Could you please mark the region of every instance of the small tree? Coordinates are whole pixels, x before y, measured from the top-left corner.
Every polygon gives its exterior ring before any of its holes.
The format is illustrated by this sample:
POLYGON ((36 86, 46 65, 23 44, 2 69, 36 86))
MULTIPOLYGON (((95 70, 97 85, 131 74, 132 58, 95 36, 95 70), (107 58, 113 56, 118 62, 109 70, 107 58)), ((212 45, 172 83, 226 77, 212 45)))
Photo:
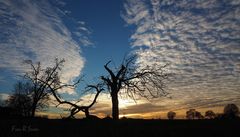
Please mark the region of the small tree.
POLYGON ((169 120, 173 120, 176 116, 176 113, 172 111, 169 111, 167 114, 167 116, 169 120))
POLYGON ((189 119, 203 119, 204 118, 200 112, 199 112, 194 109, 190 109, 190 110, 186 112, 186 118, 189 119))
POLYGON ((205 112, 205 118, 209 119, 213 119, 216 118, 216 114, 211 110, 209 110, 205 112))
POLYGON ((136 64, 135 63, 136 56, 131 56, 123 61, 123 62, 118 68, 114 69, 109 67, 110 61, 104 65, 105 70, 107 71, 109 75, 107 76, 101 76, 101 78, 104 83, 107 87, 109 91, 111 96, 112 106, 112 116, 114 120, 120 119, 119 118, 119 105, 118 98, 119 92, 126 93, 130 98, 135 99, 135 95, 139 95, 146 98, 154 98, 167 95, 167 92, 164 91, 164 80, 167 79, 168 74, 164 73, 164 68, 167 66, 160 66, 156 65, 150 66, 140 67, 136 64))
POLYGON ((204 117, 201 113, 201 112, 196 111, 195 115, 196 119, 204 119, 204 117))
POLYGON ((227 104, 224 108, 224 114, 223 115, 225 118, 232 119, 239 117, 239 107, 238 109, 237 105, 233 104, 227 104))
POLYGON ((7 105, 12 108, 20 115, 24 117, 29 117, 31 114, 32 100, 30 94, 32 90, 32 86, 31 84, 27 82, 25 83, 21 82, 17 82, 14 87, 13 93, 6 102, 7 105))
POLYGON ((194 119, 195 117, 195 111, 197 110, 193 109, 191 109, 187 111, 186 114, 186 118, 189 119, 194 119))

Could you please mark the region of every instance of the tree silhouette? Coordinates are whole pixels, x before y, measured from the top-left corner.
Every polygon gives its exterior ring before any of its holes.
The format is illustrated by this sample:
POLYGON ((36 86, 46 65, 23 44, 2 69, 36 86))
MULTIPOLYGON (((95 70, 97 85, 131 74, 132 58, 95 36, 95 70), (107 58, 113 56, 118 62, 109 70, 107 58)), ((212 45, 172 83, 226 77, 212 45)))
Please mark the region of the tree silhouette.
POLYGON ((67 118, 74 118, 74 115, 78 113, 79 111, 83 111, 84 112, 86 117, 89 118, 94 117, 89 114, 89 110, 96 102, 97 98, 99 95, 102 90, 103 92, 102 84, 92 85, 90 85, 86 86, 86 91, 95 90, 96 90, 97 93, 96 93, 92 103, 86 106, 81 106, 76 104, 69 101, 63 100, 58 93, 58 90, 65 88, 75 88, 75 86, 83 79, 79 78, 76 82, 72 84, 62 83, 59 76, 60 71, 62 70, 63 64, 66 61, 56 59, 55 61, 55 65, 52 67, 47 67, 46 69, 42 69, 39 62, 35 67, 32 62, 28 63, 31 65, 32 69, 31 73, 28 73, 24 76, 27 78, 32 82, 34 86, 33 93, 34 100, 33 101, 33 108, 36 108, 36 104, 39 105, 39 104, 42 99, 51 95, 55 98, 58 103, 57 107, 58 106, 63 104, 67 104, 70 105, 70 114, 67 118))
MULTIPOLYGON (((19 115, 25 117, 29 117, 31 114, 32 101, 33 101, 31 97, 32 87, 33 89, 32 85, 28 82, 24 83, 19 81, 19 82, 16 83, 14 87, 13 93, 6 102, 7 106, 15 110, 18 114, 19 115)), ((38 106, 43 106, 43 104, 42 104, 38 106)))
POLYGON ((195 109, 191 109, 187 111, 186 114, 186 118, 189 119, 194 119, 195 113, 195 109))
POLYGON ((168 75, 164 73, 164 68, 167 66, 163 66, 153 65, 151 68, 150 66, 140 67, 136 64, 135 63, 136 56, 132 56, 124 60, 123 63, 117 68, 110 68, 109 65, 112 62, 110 61, 104 65, 105 70, 107 71, 109 75, 107 76, 101 76, 101 78, 107 87, 109 91, 111 96, 112 106, 112 116, 114 120, 120 119, 119 118, 119 107, 118 96, 119 92, 126 93, 130 98, 135 99, 136 94, 146 98, 154 98, 167 95, 167 94, 164 90, 164 80, 168 78, 167 77, 168 75))
POLYGON ((201 112, 196 111, 195 115, 196 119, 204 119, 204 117, 201 113, 201 112))
POLYGON ((186 114, 186 118, 189 119, 203 119, 204 118, 201 113, 195 110, 195 109, 191 109, 187 111, 186 114))
POLYGON ((205 118, 209 119, 213 119, 216 118, 216 114, 211 110, 209 110, 205 112, 205 118))
POLYGON ((55 98, 59 104, 56 106, 64 104, 67 104, 71 106, 70 115, 66 118, 74 118, 74 115, 81 111, 85 113, 86 118, 90 119, 95 118, 97 117, 94 116, 89 114, 89 110, 96 102, 99 95, 103 90, 101 87, 101 85, 88 85, 86 88, 89 90, 95 89, 97 93, 96 93, 94 98, 92 102, 88 105, 84 106, 78 105, 69 101, 64 100, 63 101, 57 93, 57 90, 61 87, 56 87, 54 88, 47 84, 49 87, 52 93, 52 94, 55 98))
POLYGON ((224 108, 224 115, 223 113, 224 118, 231 119, 238 118, 239 116, 239 107, 238 109, 237 105, 233 104, 227 104, 224 108))
POLYGON ((61 84, 61 82, 59 80, 59 75, 58 75, 60 70, 63 65, 64 60, 61 60, 55 59, 55 63, 53 67, 50 67, 42 68, 40 63, 39 61, 36 65, 34 64, 33 64, 31 60, 25 62, 31 66, 31 70, 24 75, 24 78, 31 82, 33 88, 30 94, 32 99, 31 116, 34 117, 37 109, 40 108, 47 106, 46 104, 49 100, 49 95, 50 97, 51 93, 47 85, 45 84, 47 83, 50 85, 56 86, 61 84))
POLYGON ((172 120, 176 117, 176 113, 172 111, 169 111, 167 114, 168 119, 172 120))

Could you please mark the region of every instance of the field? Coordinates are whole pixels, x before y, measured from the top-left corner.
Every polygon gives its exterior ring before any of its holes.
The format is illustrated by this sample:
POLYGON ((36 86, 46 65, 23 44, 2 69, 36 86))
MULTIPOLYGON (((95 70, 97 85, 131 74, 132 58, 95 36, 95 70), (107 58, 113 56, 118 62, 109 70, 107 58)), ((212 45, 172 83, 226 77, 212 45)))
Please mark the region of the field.
POLYGON ((80 120, 60 120, 38 119, 1 119, 0 130, 0 137, 128 137, 126 136, 133 137, 240 137, 240 120, 143 120, 129 119, 116 121, 108 120, 88 120, 84 119, 80 120))

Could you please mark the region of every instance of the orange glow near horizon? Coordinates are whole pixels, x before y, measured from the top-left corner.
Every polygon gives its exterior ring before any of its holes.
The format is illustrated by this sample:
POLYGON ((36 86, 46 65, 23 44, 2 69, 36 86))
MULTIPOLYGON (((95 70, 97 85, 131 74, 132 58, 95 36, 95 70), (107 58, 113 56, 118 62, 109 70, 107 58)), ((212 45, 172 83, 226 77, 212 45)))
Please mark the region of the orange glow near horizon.
MULTIPOLYGON (((167 119, 167 112, 171 111, 161 111, 153 112, 139 113, 125 114, 121 114, 121 110, 120 109, 120 114, 119 116, 120 118, 125 117, 129 118, 146 119, 167 119)), ((47 118, 52 119, 60 119, 64 117, 67 117, 68 115, 67 113, 61 114, 57 113, 45 112, 37 112, 36 115, 38 116, 47 118)), ((195 109, 200 112, 201 112, 202 115, 205 115, 205 112, 208 110, 212 110, 216 113, 223 113, 223 107, 215 107, 213 108, 205 108, 195 109)), ((185 119, 186 113, 189 109, 185 109, 181 110, 173 111, 176 112, 176 119, 185 119)), ((99 118, 103 118, 107 116, 108 116, 108 114, 100 113, 92 113, 92 115, 95 115, 99 117, 99 118)), ((85 118, 84 113, 81 112, 76 115, 76 118, 85 118)))

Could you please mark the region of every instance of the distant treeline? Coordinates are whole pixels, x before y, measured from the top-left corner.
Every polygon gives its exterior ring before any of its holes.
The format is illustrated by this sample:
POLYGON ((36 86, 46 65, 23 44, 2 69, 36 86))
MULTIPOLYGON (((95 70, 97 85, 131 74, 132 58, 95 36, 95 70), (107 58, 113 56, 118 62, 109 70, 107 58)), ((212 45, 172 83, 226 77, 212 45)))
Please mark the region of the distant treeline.
MULTIPOLYGON (((195 109, 190 109, 187 111, 186 112, 186 119, 192 120, 199 119, 240 119, 239 113, 239 109, 237 105, 233 104, 227 104, 224 108, 224 109, 223 113, 217 114, 213 111, 211 110, 207 110, 205 113, 205 115, 203 115, 195 109)), ((0 106, 0 117, 1 119, 10 118, 26 118, 30 116, 31 115, 25 115, 23 112, 23 110, 18 110, 20 109, 9 106, 0 106)), ((175 112, 171 111, 170 110, 167 114, 168 119, 171 120, 175 119, 176 115, 177 115, 175 112)), ((95 119, 101 119, 95 116, 94 117, 90 117, 88 118, 95 119)), ((112 119, 110 118, 112 117, 108 116, 103 119, 112 119)), ((130 118, 124 117, 121 119, 128 119, 130 118)), ((44 118, 46 118, 45 116, 44 118)))

